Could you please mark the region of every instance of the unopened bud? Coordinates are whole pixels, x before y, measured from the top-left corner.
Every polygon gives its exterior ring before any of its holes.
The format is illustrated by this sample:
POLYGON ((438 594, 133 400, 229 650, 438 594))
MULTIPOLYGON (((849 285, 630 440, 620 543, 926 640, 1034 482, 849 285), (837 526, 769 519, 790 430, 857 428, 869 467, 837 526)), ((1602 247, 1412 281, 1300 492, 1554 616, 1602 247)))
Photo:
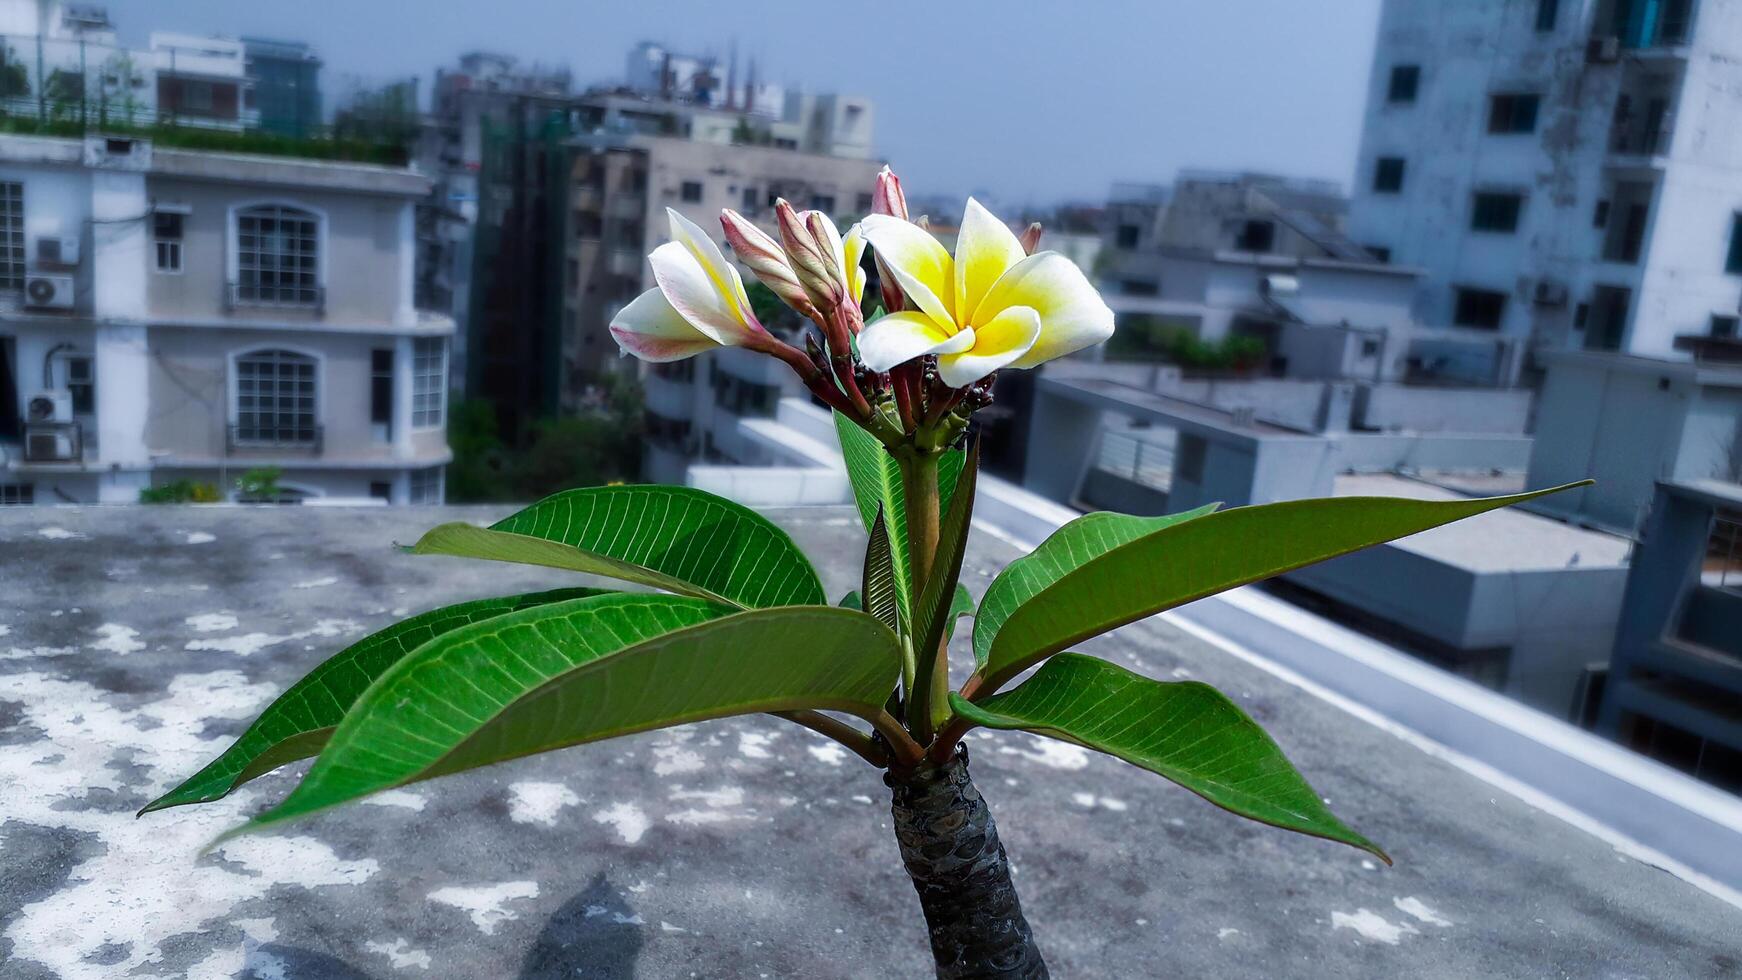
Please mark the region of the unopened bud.
POLYGON ((1033 255, 1038 248, 1042 234, 1042 225, 1038 221, 1029 225, 1018 239, 1026 255, 1033 255))
POLYGON ((816 310, 778 242, 735 211, 725 208, 720 216, 727 242, 741 262, 782 300, 807 318, 815 318, 816 310))
POLYGON ((907 204, 900 180, 887 165, 876 176, 872 202, 872 213, 893 216, 902 220, 909 220, 907 204))
POLYGON ((804 292, 817 309, 826 317, 838 307, 845 292, 844 283, 833 250, 825 245, 789 203, 782 199, 775 205, 781 236, 790 264, 804 292))

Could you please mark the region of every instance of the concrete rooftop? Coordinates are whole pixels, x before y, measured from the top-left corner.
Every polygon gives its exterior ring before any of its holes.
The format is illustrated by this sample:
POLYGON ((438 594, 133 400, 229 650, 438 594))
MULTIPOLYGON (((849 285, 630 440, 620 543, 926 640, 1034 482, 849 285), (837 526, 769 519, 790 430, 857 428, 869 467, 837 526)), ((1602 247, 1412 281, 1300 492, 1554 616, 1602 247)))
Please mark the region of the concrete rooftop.
MULTIPOLYGON (((387 547, 443 520, 494 518, 508 509, 0 508, 0 978, 56 977, 919 977, 930 971, 923 925, 890 836, 886 791, 875 772, 811 733, 769 717, 742 718, 589 746, 418 785, 200 855, 209 839, 288 791, 293 776, 270 776, 223 802, 133 818, 134 809, 221 750, 270 698, 331 652, 397 617, 440 604, 571 581, 559 572, 397 554, 387 547)), ((1238 820, 1157 777, 1062 743, 1003 733, 972 736, 975 775, 997 815, 1036 934, 1057 976, 1372 977, 1725 977, 1742 970, 1741 911, 1168 624, 1152 620, 1082 647, 1158 678, 1195 677, 1221 686, 1267 727, 1341 816, 1389 849, 1398 865, 1387 870, 1357 851, 1238 820)), ((856 585, 859 527, 845 507, 773 513, 824 566, 832 596, 856 585)), ((1014 550, 983 535, 972 546, 964 578, 977 595, 1014 550)))

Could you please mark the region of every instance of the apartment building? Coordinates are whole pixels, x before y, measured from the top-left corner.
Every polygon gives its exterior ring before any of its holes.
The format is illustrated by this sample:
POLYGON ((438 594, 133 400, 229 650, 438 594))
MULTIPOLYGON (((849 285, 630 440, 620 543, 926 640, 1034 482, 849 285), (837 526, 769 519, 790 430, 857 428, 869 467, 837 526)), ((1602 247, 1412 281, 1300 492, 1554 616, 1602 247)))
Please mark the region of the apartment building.
POLYGON ((146 487, 186 478, 230 490, 239 474, 258 467, 279 469, 282 500, 373 497, 396 503, 440 502, 446 461, 446 357, 454 322, 444 314, 419 311, 414 301, 414 210, 430 183, 408 169, 322 160, 172 149, 141 139, 90 135, 83 138, 9 136, 0 142, 0 474, 0 503, 130 502, 146 487))
POLYGON ((1380 16, 1349 233, 1379 256, 1425 270, 1416 309, 1420 321, 1527 338, 1534 349, 1580 348, 1674 357, 1677 335, 1735 333, 1742 288, 1742 45, 1742 3, 1737 0, 1386 0, 1380 16))

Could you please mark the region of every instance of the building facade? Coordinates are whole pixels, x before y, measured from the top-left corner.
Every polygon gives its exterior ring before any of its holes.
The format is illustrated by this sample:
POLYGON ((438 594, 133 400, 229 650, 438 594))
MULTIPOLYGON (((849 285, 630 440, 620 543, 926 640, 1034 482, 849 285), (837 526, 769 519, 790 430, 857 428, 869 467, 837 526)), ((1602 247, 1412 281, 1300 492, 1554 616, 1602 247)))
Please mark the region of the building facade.
POLYGON ((446 365, 452 318, 419 310, 414 301, 414 210, 429 182, 405 168, 169 149, 142 139, 94 136, 77 139, 12 136, 0 142, 0 232, 7 244, 0 271, 0 494, 13 502, 131 502, 150 486, 186 479, 231 492, 237 476, 251 470, 278 470, 281 499, 374 497, 396 503, 441 501, 446 445, 446 365))
POLYGON ((1479 0, 1450 4, 1421 0, 1387 0, 1381 10, 1349 234, 1379 256, 1426 270, 1416 308, 1421 323, 1513 334, 1539 350, 1571 347, 1673 357, 1676 336, 1734 331, 1742 289, 1742 51, 1742 3, 1735 0, 1479 0))
POLYGON ((324 111, 320 84, 321 60, 306 43, 244 36, 245 72, 252 85, 254 106, 258 114, 257 125, 260 130, 292 137, 302 137, 314 134, 324 124, 324 111))

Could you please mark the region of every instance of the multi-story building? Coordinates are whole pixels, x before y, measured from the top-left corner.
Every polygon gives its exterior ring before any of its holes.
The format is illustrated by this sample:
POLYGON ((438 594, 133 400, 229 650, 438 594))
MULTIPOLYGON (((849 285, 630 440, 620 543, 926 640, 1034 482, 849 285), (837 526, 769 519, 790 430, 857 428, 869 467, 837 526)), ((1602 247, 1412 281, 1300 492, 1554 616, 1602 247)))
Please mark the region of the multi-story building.
POLYGON ((1733 329, 1742 286, 1742 9, 1739 0, 1386 0, 1382 8, 1350 221, 1350 235, 1382 257, 1425 270, 1416 309, 1419 321, 1514 335, 1540 348, 1575 347, 1674 357, 1674 337, 1733 329))
POLYGON ((133 502, 144 487, 184 479, 228 488, 248 469, 278 469, 282 497, 376 497, 399 503, 441 500, 446 445, 446 359, 452 319, 418 310, 413 300, 414 212, 430 181, 403 167, 173 149, 135 138, 91 135, 81 138, 10 136, 0 142, 0 477, 0 500, 47 502, 133 502))
POLYGON ((323 125, 324 114, 320 84, 321 60, 307 43, 243 36, 246 74, 252 84, 254 106, 258 113, 257 127, 264 131, 295 137, 310 136, 323 125))

